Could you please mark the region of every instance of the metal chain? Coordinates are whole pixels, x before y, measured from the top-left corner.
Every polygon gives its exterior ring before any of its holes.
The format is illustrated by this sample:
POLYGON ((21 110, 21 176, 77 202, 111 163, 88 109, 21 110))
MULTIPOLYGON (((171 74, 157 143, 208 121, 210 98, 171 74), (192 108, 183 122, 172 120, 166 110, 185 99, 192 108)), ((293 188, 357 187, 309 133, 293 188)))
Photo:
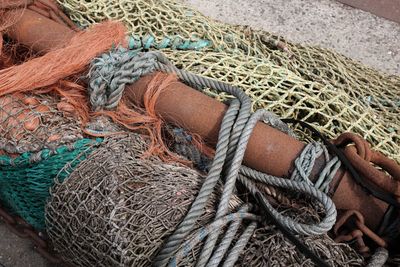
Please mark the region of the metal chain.
POLYGON ((359 211, 353 210, 348 210, 338 215, 338 219, 333 229, 333 231, 336 237, 334 240, 339 243, 346 242, 355 241, 357 251, 365 256, 370 256, 370 248, 365 244, 363 236, 367 236, 372 240, 380 247, 387 247, 387 241, 381 237, 376 233, 366 226, 364 221, 364 217, 359 211))
POLYGON ((64 265, 65 267, 65 264, 61 258, 55 253, 51 246, 49 246, 44 234, 33 229, 34 228, 30 225, 20 217, 15 215, 12 215, 0 206, 0 220, 3 220, 5 224, 10 230, 12 232, 18 236, 22 238, 29 239, 32 241, 35 250, 51 263, 55 264, 64 265))

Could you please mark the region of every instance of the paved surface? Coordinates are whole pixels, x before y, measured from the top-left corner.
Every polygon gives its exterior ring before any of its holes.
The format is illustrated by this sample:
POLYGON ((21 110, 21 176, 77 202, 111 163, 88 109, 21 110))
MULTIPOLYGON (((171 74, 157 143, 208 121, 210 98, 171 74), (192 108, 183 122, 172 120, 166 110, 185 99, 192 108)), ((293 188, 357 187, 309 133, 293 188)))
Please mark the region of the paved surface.
POLYGON ((4 265, 6 267, 53 267, 49 263, 33 250, 33 245, 28 241, 20 238, 14 234, 9 231, 2 221, 0 221, 0 266, 4 265))
MULTIPOLYGON (((400 74, 400 25, 375 16, 369 13, 354 9, 332 0, 195 0, 185 0, 186 3, 191 5, 205 14, 228 23, 239 24, 245 24, 279 34, 292 41, 319 45, 336 50, 350 57, 360 60, 366 64, 389 73, 400 74)), ((4 224, 0 222, 0 263, 7 267, 51 267, 39 254, 35 253, 30 242, 19 238, 8 231, 4 224)))
POLYGON ((371 14, 345 5, 333 0, 201 0, 183 0, 188 4, 211 17, 228 23, 249 25, 255 28, 262 29, 282 36, 291 41, 316 45, 332 49, 352 58, 359 60, 365 64, 392 74, 400 75, 400 24, 381 18, 371 14))
POLYGON ((400 23, 400 0, 378 0, 380 1, 374 0, 338 0, 343 3, 369 12, 384 18, 400 23))

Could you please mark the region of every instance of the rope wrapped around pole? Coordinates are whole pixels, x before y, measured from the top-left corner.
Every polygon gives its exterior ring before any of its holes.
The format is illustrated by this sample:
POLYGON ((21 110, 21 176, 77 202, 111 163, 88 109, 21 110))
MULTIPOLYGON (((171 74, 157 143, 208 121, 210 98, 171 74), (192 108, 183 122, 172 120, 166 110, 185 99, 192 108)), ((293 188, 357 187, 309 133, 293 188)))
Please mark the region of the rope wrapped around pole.
MULTIPOLYGON (((228 203, 235 189, 237 179, 254 195, 259 191, 255 189, 255 181, 288 189, 308 195, 320 202, 324 207, 326 214, 320 223, 310 225, 297 223, 292 219, 282 215, 268 203, 268 208, 275 217, 290 231, 297 234, 312 235, 325 233, 331 229, 336 219, 336 208, 331 199, 308 182, 292 180, 269 176, 241 166, 247 144, 254 127, 258 121, 270 122, 272 126, 289 133, 288 127, 273 114, 262 109, 251 114, 251 100, 243 91, 231 85, 192 74, 174 67, 163 54, 159 52, 136 53, 119 47, 115 53, 112 52, 93 62, 90 73, 90 99, 94 109, 116 107, 121 98, 126 84, 134 82, 144 75, 157 70, 175 74, 185 83, 201 91, 206 88, 228 93, 236 97, 231 103, 223 119, 217 143, 215 156, 207 177, 185 218, 166 241, 154 262, 154 266, 175 266, 177 262, 177 253, 190 234, 197 219, 203 214, 205 206, 210 196, 221 177, 224 183, 224 188, 214 221, 218 221, 228 215, 228 203)), ((226 234, 226 239, 216 249, 216 244, 224 225, 217 225, 207 236, 196 266, 216 266, 226 254, 227 244, 231 242, 232 235, 226 234)), ((309 149, 300 158, 301 163, 296 164, 297 171, 294 177, 305 177, 312 169, 316 156, 326 151, 319 145, 314 145, 316 149, 309 149), (309 167, 303 167, 302 163, 309 167), (304 159, 306 154, 308 159, 304 159)), ((227 257, 227 266, 233 265, 257 224, 254 222, 249 224, 227 257)), ((338 169, 337 158, 333 158, 324 171, 324 178, 316 182, 320 185, 330 184, 325 181, 331 179, 338 169)), ((238 227, 233 223, 229 229, 236 232, 238 227)))

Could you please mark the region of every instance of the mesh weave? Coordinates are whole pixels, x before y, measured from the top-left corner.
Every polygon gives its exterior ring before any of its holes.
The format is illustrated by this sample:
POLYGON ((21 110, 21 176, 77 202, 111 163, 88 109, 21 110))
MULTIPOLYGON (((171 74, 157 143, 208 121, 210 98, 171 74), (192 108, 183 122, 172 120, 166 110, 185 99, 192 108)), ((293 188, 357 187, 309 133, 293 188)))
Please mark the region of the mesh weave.
POLYGON ((0 202, 11 212, 20 216, 35 228, 39 230, 44 230, 44 206, 49 194, 49 189, 52 185, 54 178, 67 163, 69 167, 73 168, 91 152, 92 148, 100 140, 83 139, 80 126, 76 117, 65 114, 61 107, 63 102, 48 94, 34 95, 14 94, 0 97, 0 202))
MULTIPOLYGON (((64 260, 78 266, 148 266, 165 238, 172 232, 186 213, 200 187, 204 177, 195 171, 180 165, 163 163, 158 157, 143 158, 143 154, 148 148, 148 144, 141 136, 134 134, 127 136, 120 135, 107 139, 102 143, 102 147, 97 150, 78 166, 63 183, 61 178, 51 190, 51 196, 46 209, 46 221, 47 231, 57 252, 62 256, 64 260)), ((199 221, 199 226, 209 220, 214 212, 212 200, 206 213, 199 221)), ((187 266, 193 261, 193 257, 189 257, 183 262, 183 266, 187 266)), ((192 251, 193 255, 199 251, 192 251)))
POLYGON ((233 26, 213 21, 202 15, 174 1, 159 0, 111 1, 59 0, 74 21, 84 26, 107 19, 122 20, 134 35, 143 36, 150 34, 160 41, 166 36, 179 36, 191 40, 208 39, 213 43, 210 47, 201 51, 175 51, 168 49, 163 50, 177 66, 202 75, 219 79, 241 87, 256 101, 254 108, 264 108, 275 111, 280 116, 301 119, 315 124, 319 130, 331 137, 345 131, 353 131, 361 134, 378 150, 400 162, 400 125, 398 111, 400 104, 400 77, 384 75, 338 54, 321 48, 293 44, 283 41, 287 48, 276 42, 278 38, 266 32, 254 31, 248 27, 233 26))
MULTIPOLYGON (((120 135, 104 140, 101 146, 76 168, 65 181, 56 179, 46 210, 46 225, 49 236, 56 250, 64 260, 77 266, 149 266, 165 238, 170 235, 186 213, 198 191, 203 179, 197 172, 182 166, 163 163, 157 157, 143 158, 143 152, 147 150, 149 144, 140 135, 133 134, 129 135, 120 135)), ((265 227, 258 228, 235 266, 273 266, 278 260, 284 267, 288 263, 294 265, 313 266, 312 262, 308 260, 290 244, 274 226, 268 226, 268 221, 265 227)), ((332 266, 360 266, 363 260, 352 248, 345 244, 338 244, 324 234, 319 237, 309 237, 306 241, 308 246, 322 258, 328 260, 332 266)), ((308 200, 292 200, 280 208, 284 212, 290 212, 293 217, 303 222, 310 220, 319 220, 322 209, 315 210, 314 204, 308 200)), ((194 229, 207 225, 215 214, 215 198, 220 192, 220 188, 208 204, 205 213, 194 229)), ((183 266, 194 266, 202 245, 198 244, 178 265, 183 266)), ((242 203, 236 196, 230 201, 230 210, 234 210, 242 203)), ((63 171, 58 178, 63 177, 63 171)))
MULTIPOLYGON (((315 266, 311 259, 307 258, 301 253, 297 251, 296 246, 289 242, 284 235, 273 226, 268 226, 256 229, 244 252, 236 266, 250 266, 254 267, 269 266, 315 266)), ((305 244, 315 252, 320 258, 325 260, 331 266, 363 266, 363 258, 355 252, 349 245, 336 243, 326 235, 321 236, 311 236, 302 238, 305 244)))
MULTIPOLYGON (((44 216, 44 209, 46 201, 49 196, 49 189, 54 183, 54 179, 66 164, 68 169, 72 169, 80 162, 93 150, 93 146, 100 142, 101 139, 94 140, 90 139, 81 139, 68 146, 62 146, 54 150, 45 149, 36 153, 31 153, 27 152, 15 158, 3 155, 0 156, 0 203, 12 212, 21 217, 36 229, 41 230, 45 229, 44 216)), ((65 172, 58 176, 60 180, 64 179, 69 174, 65 172)))
POLYGON ((54 149, 62 145, 68 145, 79 139, 82 139, 81 129, 76 117, 69 116, 65 116, 63 112, 57 108, 57 101, 54 97, 45 94, 38 96, 32 96, 19 94, 0 96, 0 152, 11 154, 20 154, 26 152, 37 152, 43 149, 54 149))

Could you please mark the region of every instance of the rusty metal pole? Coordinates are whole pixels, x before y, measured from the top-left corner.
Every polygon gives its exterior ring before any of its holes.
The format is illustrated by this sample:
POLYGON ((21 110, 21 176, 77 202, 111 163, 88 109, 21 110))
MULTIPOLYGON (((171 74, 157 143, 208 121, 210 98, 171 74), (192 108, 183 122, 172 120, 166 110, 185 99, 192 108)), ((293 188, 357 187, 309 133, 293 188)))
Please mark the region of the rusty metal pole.
MULTIPOLYGON (((161 96, 157 104, 156 109, 165 119, 178 124, 193 132, 198 134, 211 145, 215 145, 217 141, 219 126, 225 113, 226 109, 225 105, 181 83, 175 90, 168 90, 167 93, 161 96)), ((263 123, 258 123, 249 142, 247 151, 244 160, 245 164, 255 169, 269 173, 276 176, 288 176, 292 167, 293 160, 297 157, 304 147, 303 143, 263 123)), ((26 10, 24 14, 8 33, 10 37, 25 45, 29 46, 36 51, 44 53, 61 46, 66 43, 74 36, 75 32, 63 25, 57 23, 30 10, 26 10)), ((149 77, 144 77, 137 83, 127 87, 125 95, 138 104, 143 102, 143 95, 147 88, 149 77)))
POLYGON ((45 53, 55 48, 60 47, 69 42, 76 32, 67 27, 37 13, 27 9, 21 17, 11 28, 7 33, 11 38, 31 48, 35 51, 41 53, 45 53))
MULTIPOLYGON (((156 105, 156 111, 168 121, 175 123, 199 135, 211 145, 215 144, 222 119, 227 107, 223 104, 181 83, 177 83, 168 87, 165 93, 160 96, 156 105)), ((305 145, 293 138, 263 123, 258 123, 249 141, 244 160, 244 164, 255 169, 277 176, 288 176, 293 168, 293 163, 305 145)), ((73 36, 74 32, 67 27, 59 24, 34 12, 26 10, 24 14, 8 33, 10 37, 23 44, 30 46, 37 51, 44 53, 63 45, 73 36)), ((338 209, 352 209, 359 210, 365 217, 366 225, 373 229, 376 229, 387 207, 386 203, 368 195, 351 178, 350 174, 341 169, 330 186, 336 188, 333 199, 338 209)), ((125 97, 136 103, 142 103, 145 90, 151 75, 143 78, 126 88, 125 97)), ((319 159, 312 173, 317 174, 325 163, 323 159, 319 159)))
MULTIPOLYGON (((157 112, 167 121, 177 124, 190 131, 199 134, 209 145, 215 145, 217 140, 222 119, 227 109, 226 105, 182 83, 174 83, 165 88, 164 92, 159 98, 155 108, 157 112)), ((252 168, 277 176, 287 176, 291 173, 294 161, 304 147, 303 143, 261 122, 256 125, 251 136, 245 153, 244 164, 252 168)), ((350 174, 341 168, 338 172, 330 186, 334 189, 333 200, 338 209, 345 209, 358 210, 364 215, 367 225, 373 229, 377 227, 384 212, 387 208, 387 204, 379 199, 370 196, 358 185, 354 182, 350 174)), ((154 74, 142 78, 132 85, 126 88, 124 96, 135 104, 141 104, 148 84, 154 74)), ((311 179, 314 180, 326 162, 320 157, 316 162, 311 179)))

